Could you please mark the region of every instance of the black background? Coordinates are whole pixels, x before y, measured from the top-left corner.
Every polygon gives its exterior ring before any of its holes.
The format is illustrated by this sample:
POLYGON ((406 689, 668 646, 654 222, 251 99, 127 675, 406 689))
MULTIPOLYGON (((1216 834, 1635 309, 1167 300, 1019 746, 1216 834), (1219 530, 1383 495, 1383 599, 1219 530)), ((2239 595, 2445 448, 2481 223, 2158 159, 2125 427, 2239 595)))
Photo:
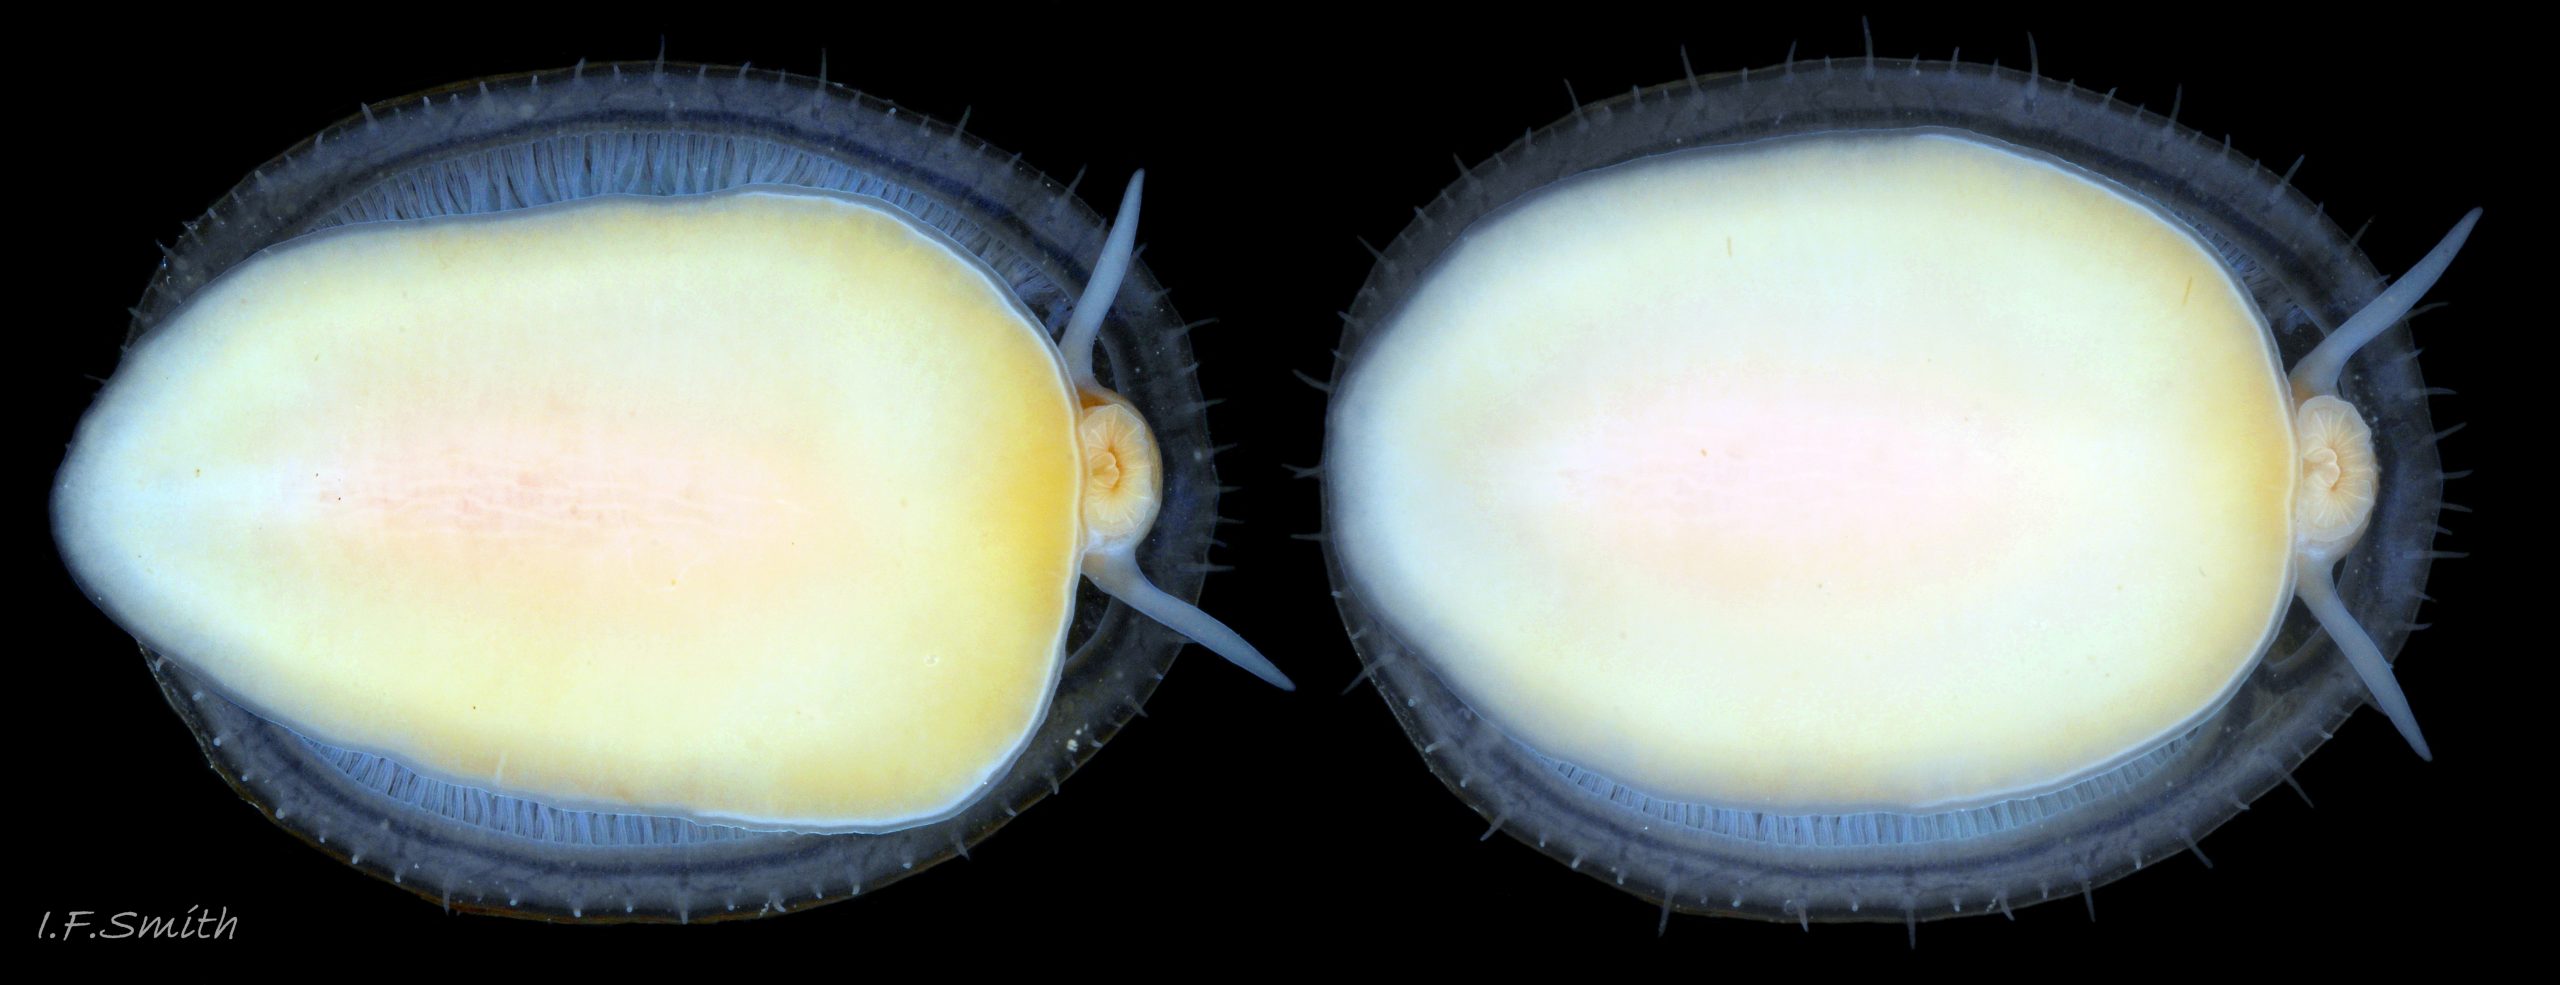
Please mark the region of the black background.
MULTIPOLYGON (((22 228, 23 384, 22 622, 34 628, 17 688, 21 934, 47 913, 228 907, 243 942, 412 944, 440 939, 753 945, 823 940, 851 973, 879 956, 1028 967, 1219 972, 1382 953, 1439 961, 1544 955, 1671 962, 1703 974, 1766 956, 1808 971, 1872 957, 2020 974, 2146 955, 2257 955, 2284 965, 2330 950, 2409 952, 2498 944, 2505 892, 2544 881, 2549 867, 2523 804, 2549 773, 2506 691, 2540 689, 2549 640, 2504 639, 2540 578, 2526 571, 2519 516, 2544 507, 2525 473, 2550 447, 2526 372, 2544 351, 2551 317, 2512 301, 2525 262, 2547 258, 2508 162, 2521 156, 2521 66, 2498 54, 2500 24, 2441 19, 2423 6, 2387 22, 2243 18, 2195 12, 2150 20, 1885 14, 1875 21, 1880 53, 2025 64, 2032 31, 2045 74, 2160 108, 2184 85, 2183 121, 2280 170, 2307 154, 2297 183, 2349 227, 2377 216, 2363 243, 2379 266, 2398 272, 2473 204, 2490 213, 2435 297, 2455 304, 2417 323, 2430 382, 2463 392, 2435 404, 2439 424, 2471 423, 2445 446, 2448 468, 2480 468, 2447 496, 2480 512, 2450 515, 2443 547, 2480 556, 2441 564, 2400 673, 2439 757, 2419 764, 2376 712, 2361 712, 2299 772, 2316 810, 2280 788, 2203 843, 2219 868, 2177 856, 2098 892, 2094 924, 2077 901, 1922 927, 1914 956, 1899 925, 1814 927, 1678 916, 1657 941, 1655 908, 1498 836, 1432 778, 1372 690, 1338 694, 1358 669, 1329 601, 1315 531, 1317 489, 1283 470, 1317 460, 1324 398, 1289 372, 1326 375, 1342 309, 1371 266, 1355 235, 1383 245, 1455 173, 1568 110, 1566 79, 1588 101, 1677 77, 1682 44, 1702 72, 1862 50, 1858 15, 1805 13, 1760 23, 1719 5, 1672 17, 1593 4, 1513 26, 1383 21, 1264 8, 1134 19, 1071 7, 1028 14, 953 8, 947 21, 883 22, 866 11, 793 10, 665 20, 623 15, 529 28, 514 11, 284 24, 136 20, 150 35, 59 39, 27 78, 19 148, 34 225, 22 228), (1217 438, 1242 445, 1221 459, 1233 527, 1204 601, 1303 683, 1284 696, 1194 649, 1109 751, 973 854, 866 897, 787 917, 711 927, 563 928, 445 912, 302 846, 241 802, 208 770, 123 635, 71 589, 36 517, 52 469, 166 240, 254 165, 368 102, 474 76, 656 54, 814 73, 825 48, 832 78, 968 129, 1061 178, 1089 167, 1083 194, 1105 210, 1134 166, 1149 169, 1145 257, 1185 317, 1219 319, 1194 336, 1217 438)), ((57 953, 110 942, 48 942, 57 953)))

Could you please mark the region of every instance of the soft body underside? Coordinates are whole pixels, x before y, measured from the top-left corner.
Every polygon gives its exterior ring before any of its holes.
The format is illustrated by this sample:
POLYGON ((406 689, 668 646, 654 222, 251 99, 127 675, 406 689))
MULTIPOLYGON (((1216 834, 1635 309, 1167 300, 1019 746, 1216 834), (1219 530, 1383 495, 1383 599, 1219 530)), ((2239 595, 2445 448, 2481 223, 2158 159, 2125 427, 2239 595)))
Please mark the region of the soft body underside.
POLYGON ((564 806, 638 810, 801 830, 869 830, 922 822, 962 806, 1007 766, 1040 716, 1056 672, 1076 575, 1080 466, 1073 396, 1048 336, 981 265, 886 207, 827 194, 756 191, 674 199, 610 198, 499 215, 348 227, 285 244, 230 272, 133 348, 83 424, 55 490, 57 537, 76 576, 122 625, 261 713, 324 742, 381 753, 431 775, 564 806))
POLYGON ((1530 745, 1660 797, 1784 813, 1943 809, 2052 789, 2152 748, 2215 709, 2253 664, 2288 600, 2293 445, 2280 371, 2256 308, 2211 250, 2143 203, 2053 162, 1940 132, 1801 138, 1650 158, 1562 181, 1475 224, 1355 360, 1333 409, 1327 456, 1335 539, 1352 582, 1472 705, 1530 745))

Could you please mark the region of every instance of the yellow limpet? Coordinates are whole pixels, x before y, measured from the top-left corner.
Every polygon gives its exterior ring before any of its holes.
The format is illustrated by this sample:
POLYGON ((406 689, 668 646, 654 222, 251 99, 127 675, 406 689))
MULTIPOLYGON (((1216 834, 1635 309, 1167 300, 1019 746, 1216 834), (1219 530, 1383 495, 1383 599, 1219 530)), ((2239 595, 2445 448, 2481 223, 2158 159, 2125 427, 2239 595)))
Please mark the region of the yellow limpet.
MULTIPOLYGON (((1129 555, 1156 515, 1158 467, 1145 421, 1091 378, 1089 346, 1127 265, 1137 183, 1069 333, 1089 350, 1066 355, 990 269, 917 221, 878 201, 793 187, 672 198, 608 197, 495 215, 343 227, 274 248, 228 273, 132 350, 82 426, 55 489, 57 535, 76 577, 120 623, 263 716, 332 745, 377 753, 430 776, 569 808, 644 812, 799 831, 889 831, 964 808, 1010 766, 1046 711, 1082 571, 1191 627, 1215 621, 1147 586, 1129 555)), ((1219 650, 1280 681, 1267 661, 1217 626, 1219 650)))
POLYGON ((2149 204, 2076 168, 1948 131, 1821 135, 1653 157, 1569 178, 1477 223, 1420 284, 1338 388, 1326 452, 1335 542, 1350 580, 1471 706, 1535 749, 1661 798, 1792 814, 1956 809, 2051 790, 2123 763, 2189 728, 2219 707, 2252 667, 2294 596, 2297 556, 2330 560, 2361 531, 2374 487, 2371 451, 2352 408, 2330 397, 2298 405, 2255 304, 2212 249, 2149 204))

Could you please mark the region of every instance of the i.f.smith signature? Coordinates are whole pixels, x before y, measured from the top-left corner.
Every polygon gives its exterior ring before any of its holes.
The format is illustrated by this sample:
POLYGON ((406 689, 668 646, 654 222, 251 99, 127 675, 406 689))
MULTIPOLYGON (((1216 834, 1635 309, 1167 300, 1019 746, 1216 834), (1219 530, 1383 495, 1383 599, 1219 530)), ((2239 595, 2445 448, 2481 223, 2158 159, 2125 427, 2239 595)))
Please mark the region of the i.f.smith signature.
POLYGON ((63 911, 58 922, 53 911, 42 914, 36 935, 38 939, 236 939, 237 918, 229 914, 226 906, 214 911, 191 905, 181 915, 157 915, 126 911, 111 913, 89 910, 63 911))

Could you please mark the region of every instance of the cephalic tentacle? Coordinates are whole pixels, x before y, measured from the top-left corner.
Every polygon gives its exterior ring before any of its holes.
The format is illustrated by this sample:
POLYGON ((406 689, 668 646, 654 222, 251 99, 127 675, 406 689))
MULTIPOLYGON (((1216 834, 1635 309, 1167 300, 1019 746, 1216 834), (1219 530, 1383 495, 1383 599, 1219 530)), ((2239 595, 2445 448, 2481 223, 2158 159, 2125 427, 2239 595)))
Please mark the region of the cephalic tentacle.
POLYGON ((2404 694, 2383 654, 2338 596, 2328 561, 2303 558, 2298 563, 2297 593, 2337 645, 2365 684, 2376 707, 2382 710, 2422 760, 2432 760, 2431 749, 2422 734, 2404 694))
POLYGON ((2434 248, 2402 277, 2300 359, 2290 375, 2295 390, 2300 397, 2334 395, 2344 366, 2356 351, 2405 317, 2446 270, 2467 239, 2484 210, 2477 208, 2470 211, 2434 248))
POLYGON ((1075 384, 1080 388, 1095 387, 1093 351, 1097 345, 1101 325, 1132 262, 1144 174, 1141 169, 1131 176, 1118 212, 1092 274, 1078 300, 1059 345, 1075 384))
MULTIPOLYGON (((1196 607, 1161 590, 1148 579, 1135 560, 1135 548, 1153 522, 1152 491, 1144 517, 1126 530, 1121 523, 1088 529, 1097 541, 1085 551, 1082 572, 1098 589, 1283 690, 1295 690, 1293 682, 1239 634, 1196 607)), ((1132 263, 1144 172, 1134 172, 1092 275, 1080 297, 1059 344, 1071 377, 1090 403, 1125 406, 1127 402, 1098 384, 1093 369, 1100 327, 1132 263)), ((1130 451, 1154 462, 1157 452, 1133 408, 1128 419, 1139 432, 1130 451)))
MULTIPOLYGON (((2334 485, 2339 468, 2372 470, 2369 434, 2354 409, 2335 396, 2344 365, 2357 351, 2404 318, 2438 280, 2464 244, 2484 210, 2476 208, 2467 213, 2441 241, 2403 276, 2328 336, 2296 364, 2289 377, 2298 408, 2297 430, 2306 429, 2316 407, 2327 404, 2348 415, 2349 437, 2332 439, 2354 442, 2356 454, 2305 461, 2305 466, 2327 470, 2325 475, 2334 485)), ((2296 592, 2362 679, 2376 707, 2383 711, 2421 759, 2432 760, 2431 751, 2385 656, 2339 597, 2332 570, 2362 534, 2370 508, 2371 477, 2368 473, 2353 523, 2341 523, 2334 514, 2312 528, 2304 528, 2305 517, 2298 515, 2295 551, 2296 592)), ((2315 477, 2307 472, 2300 480, 2310 483, 2315 477)))
POLYGON ((1294 683, 1245 639, 1213 617, 1154 586, 1141 571, 1128 544, 1088 551, 1083 560, 1083 573, 1097 588, 1282 690, 1295 691, 1294 683))

